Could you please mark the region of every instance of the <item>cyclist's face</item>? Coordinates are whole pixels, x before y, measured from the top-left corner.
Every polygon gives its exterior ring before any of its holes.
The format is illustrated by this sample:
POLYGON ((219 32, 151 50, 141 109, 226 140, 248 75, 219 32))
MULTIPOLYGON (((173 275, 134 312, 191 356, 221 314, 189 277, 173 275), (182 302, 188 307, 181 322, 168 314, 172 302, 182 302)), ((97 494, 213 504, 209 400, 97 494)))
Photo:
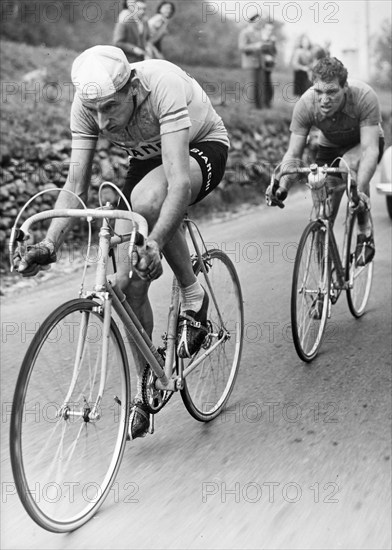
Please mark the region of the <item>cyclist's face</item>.
POLYGON ((85 106, 97 116, 98 125, 101 131, 106 131, 111 133, 115 133, 124 129, 127 125, 133 113, 134 107, 131 93, 120 92, 119 92, 112 97, 111 98, 93 102, 85 102, 85 106))
POLYGON ((330 117, 336 113, 342 105, 344 101, 346 86, 341 87, 337 79, 335 79, 329 82, 325 82, 321 80, 317 80, 314 84, 314 88, 316 96, 316 100, 321 113, 325 116, 330 117))

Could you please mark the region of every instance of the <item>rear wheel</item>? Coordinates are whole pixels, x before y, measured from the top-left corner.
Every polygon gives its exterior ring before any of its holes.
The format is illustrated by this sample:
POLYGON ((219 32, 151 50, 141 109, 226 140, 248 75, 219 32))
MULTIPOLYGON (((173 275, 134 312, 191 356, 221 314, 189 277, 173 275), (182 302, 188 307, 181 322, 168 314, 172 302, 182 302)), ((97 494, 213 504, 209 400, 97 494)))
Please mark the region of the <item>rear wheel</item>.
POLYGON ((228 400, 234 386, 240 363, 242 349, 244 320, 242 293, 239 280, 234 266, 228 256, 218 249, 214 249, 207 252, 203 257, 203 264, 208 272, 208 281, 199 262, 195 265, 194 270, 200 282, 209 295, 209 306, 207 316, 208 333, 199 352, 188 361, 184 360, 185 377, 184 387, 181 391, 182 398, 189 413, 198 420, 205 422, 213 419, 220 413, 228 400), (192 367, 199 361, 198 365, 191 371, 192 367), (186 369, 191 370, 188 375, 186 369))
POLYGON ((355 260, 355 253, 357 238, 359 231, 357 216, 355 213, 351 218, 348 236, 347 254, 346 263, 346 279, 349 283, 349 287, 347 291, 347 298, 349 309, 353 316, 359 318, 365 313, 365 309, 369 298, 373 275, 373 260, 364 266, 357 266, 355 260))
POLYGON ((46 319, 33 339, 26 353, 17 382, 13 403, 10 434, 11 461, 15 483, 21 501, 31 518, 42 527, 52 532, 66 532, 80 527, 94 515, 108 495, 120 466, 127 436, 130 389, 127 358, 122 337, 116 324, 112 320, 109 332, 107 362, 102 361, 103 320, 99 305, 91 300, 77 299, 66 303, 57 309, 46 319), (101 402, 96 401, 104 380, 104 389, 101 402))
POLYGON ((328 314, 330 283, 330 271, 328 258, 327 231, 326 227, 317 221, 313 221, 306 227, 301 237, 295 260, 292 284, 291 303, 291 322, 294 345, 299 356, 303 361, 309 362, 316 356, 320 348, 328 314))

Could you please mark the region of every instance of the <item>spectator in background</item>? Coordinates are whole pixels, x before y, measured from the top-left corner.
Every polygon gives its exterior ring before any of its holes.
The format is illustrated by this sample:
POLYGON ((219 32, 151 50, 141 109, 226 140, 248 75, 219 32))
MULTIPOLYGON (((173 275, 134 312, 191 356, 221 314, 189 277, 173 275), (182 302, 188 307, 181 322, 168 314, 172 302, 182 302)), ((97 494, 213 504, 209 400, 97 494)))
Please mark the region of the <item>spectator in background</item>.
POLYGON ((250 19, 247 26, 240 32, 238 40, 238 47, 241 53, 241 67, 246 70, 246 80, 248 99, 254 104, 257 109, 261 109, 263 105, 262 92, 264 84, 263 80, 265 73, 262 67, 262 58, 261 53, 262 45, 261 34, 262 22, 261 17, 257 11, 250 19))
POLYGON ((135 62, 142 61, 151 57, 147 51, 147 47, 149 38, 149 30, 147 20, 145 16, 146 10, 146 2, 141 0, 125 0, 123 8, 119 15, 119 19, 114 30, 113 41, 113 45, 122 49, 130 63, 135 62))
POLYGON ((330 47, 331 41, 326 41, 328 42, 325 42, 324 46, 322 46, 318 44, 314 44, 313 49, 313 62, 312 66, 314 67, 318 62, 320 60, 324 58, 325 57, 330 57, 330 47))
POLYGON ((152 56, 156 58, 164 58, 162 51, 162 40, 165 35, 168 34, 168 28, 169 20, 175 15, 175 5, 171 2, 162 1, 158 6, 156 14, 149 19, 148 22, 150 37, 150 45, 152 56))
POLYGON ((274 92, 271 80, 272 71, 275 66, 277 50, 276 45, 276 39, 273 33, 275 29, 271 23, 267 23, 261 30, 262 45, 261 50, 262 82, 263 82, 262 91, 262 106, 267 108, 271 107, 274 92))
POLYGON ((291 64, 294 71, 294 95, 301 96, 311 85, 310 74, 313 63, 313 54, 312 45, 306 34, 302 34, 299 38, 292 57, 291 64))

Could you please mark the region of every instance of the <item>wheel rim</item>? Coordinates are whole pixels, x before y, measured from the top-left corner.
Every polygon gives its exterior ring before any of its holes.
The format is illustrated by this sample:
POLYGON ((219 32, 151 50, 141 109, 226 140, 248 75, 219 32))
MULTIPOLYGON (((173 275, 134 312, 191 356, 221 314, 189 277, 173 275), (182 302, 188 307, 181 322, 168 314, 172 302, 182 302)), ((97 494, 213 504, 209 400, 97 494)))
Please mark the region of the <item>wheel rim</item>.
POLYGON ((349 282, 349 288, 347 296, 350 310, 353 315, 357 317, 363 315, 370 295, 373 273, 373 260, 364 266, 357 266, 355 262, 355 251, 358 233, 359 233, 357 217, 355 216, 352 221, 352 226, 350 238, 350 244, 348 254, 347 278, 349 282))
POLYGON ((329 290, 330 273, 327 267, 326 254, 326 235, 325 230, 320 229, 319 224, 314 224, 304 235, 298 250, 294 271, 292 294, 292 328, 294 341, 296 349, 301 358, 305 360, 311 360, 317 353, 320 346, 328 314, 329 290))
POLYGON ((123 359, 117 339, 111 331, 105 391, 95 419, 91 419, 92 407, 97 395, 101 370, 102 319, 99 315, 91 313, 91 305, 80 309, 71 308, 63 314, 52 328, 43 326, 42 333, 44 340, 36 348, 29 360, 25 359, 24 364, 26 382, 15 396, 14 423, 13 467, 19 495, 31 516, 45 528, 52 530, 68 530, 87 520, 107 494, 119 465, 125 438, 127 389, 128 385, 125 369, 120 368, 123 359), (81 355, 80 372, 71 384, 75 356, 82 322, 88 322, 85 328, 86 339, 81 355), (62 407, 71 385, 73 389, 67 407, 62 407), (16 403, 24 403, 24 407, 17 407, 16 403), (34 367, 27 368, 33 360, 34 367), (31 493, 26 495, 26 486, 31 493))
POLYGON ((234 270, 230 265, 230 261, 219 251, 211 251, 208 263, 208 276, 215 295, 219 310, 216 306, 206 283, 203 273, 199 269, 198 278, 209 295, 209 304, 207 318, 208 333, 198 354, 189 361, 184 361, 185 368, 194 362, 204 354, 215 348, 185 379, 185 391, 188 403, 191 402, 191 414, 196 413, 196 418, 205 420, 213 417, 218 414, 231 393, 235 380, 242 350, 243 322, 243 314, 242 297, 237 277, 234 270), (222 342, 216 346, 218 341, 222 342))

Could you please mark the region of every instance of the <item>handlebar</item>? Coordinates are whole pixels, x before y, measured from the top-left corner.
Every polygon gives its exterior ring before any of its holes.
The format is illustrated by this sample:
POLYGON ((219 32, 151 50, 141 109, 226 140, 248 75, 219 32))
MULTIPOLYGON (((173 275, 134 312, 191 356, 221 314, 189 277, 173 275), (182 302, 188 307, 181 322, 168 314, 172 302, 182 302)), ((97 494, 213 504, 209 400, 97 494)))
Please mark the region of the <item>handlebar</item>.
POLYGON ((279 186, 279 182, 282 177, 288 175, 311 175, 309 174, 317 175, 320 171, 323 176, 330 175, 347 174, 348 178, 347 183, 347 191, 354 205, 357 206, 360 199, 358 195, 357 184, 352 177, 349 168, 331 167, 326 166, 320 167, 314 163, 307 167, 297 167, 284 170, 279 173, 279 179, 275 176, 276 168, 272 175, 270 184, 271 192, 268 205, 273 206, 279 206, 280 208, 284 208, 284 203, 277 198, 275 194, 279 186))
MULTIPOLYGON (((12 259, 15 242, 20 242, 27 241, 30 236, 29 231, 31 226, 35 223, 45 220, 63 217, 85 219, 88 221, 95 219, 123 219, 133 222, 136 232, 134 237, 130 243, 130 255, 134 245, 143 246, 144 241, 148 234, 148 225, 146 219, 142 216, 134 212, 104 209, 100 210, 92 209, 53 209, 34 214, 25 220, 19 229, 14 226, 12 229, 9 244, 10 263, 12 267, 12 259)), ((125 241, 125 236, 115 236, 111 238, 110 243, 112 247, 125 241)))

